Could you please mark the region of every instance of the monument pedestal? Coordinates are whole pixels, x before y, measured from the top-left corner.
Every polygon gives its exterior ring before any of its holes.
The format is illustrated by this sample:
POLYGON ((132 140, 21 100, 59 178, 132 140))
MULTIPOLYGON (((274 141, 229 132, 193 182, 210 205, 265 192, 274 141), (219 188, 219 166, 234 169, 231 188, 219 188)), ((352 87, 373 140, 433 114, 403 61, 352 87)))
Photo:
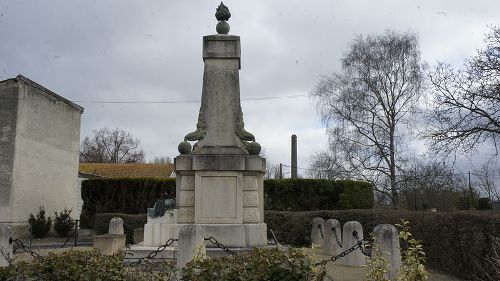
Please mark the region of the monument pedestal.
MULTIPOLYGON (((156 218, 148 217, 148 221, 144 228, 144 246, 158 246, 164 243, 170 238, 178 238, 179 228, 186 224, 195 224, 203 227, 207 237, 212 236, 226 246, 241 248, 267 245, 267 227, 264 222, 263 193, 263 179, 265 168, 265 159, 258 156, 246 155, 181 155, 175 158, 177 190, 177 210, 166 212, 164 216, 156 218)), ((213 247, 208 242, 207 247, 213 247)))
MULTIPOLYGON (((265 160, 258 155, 261 149, 254 136, 245 130, 240 100, 239 73, 241 65, 240 37, 226 34, 230 30, 226 22, 230 16, 229 10, 222 3, 218 9, 218 18, 226 28, 224 34, 203 36, 203 51, 204 71, 201 103, 195 131, 187 134, 179 145, 180 155, 175 158, 176 188, 176 207, 174 211, 158 218, 148 217, 148 221, 144 228, 144 242, 137 247, 158 247, 171 238, 179 238, 180 229, 188 224, 203 232, 204 238, 212 237, 222 244, 229 248, 250 249, 254 247, 267 246, 267 227, 264 221, 264 203, 263 180, 265 169, 265 160)), ((207 241, 206 247, 214 251, 216 247, 207 241)))
POLYGON ((227 237, 234 247, 240 247, 263 246, 267 244, 267 228, 264 222, 264 208, 263 179, 265 168, 265 159, 255 155, 180 155, 175 160, 177 187, 178 223, 199 224, 205 226, 205 232, 210 233, 217 239, 221 237, 227 237))

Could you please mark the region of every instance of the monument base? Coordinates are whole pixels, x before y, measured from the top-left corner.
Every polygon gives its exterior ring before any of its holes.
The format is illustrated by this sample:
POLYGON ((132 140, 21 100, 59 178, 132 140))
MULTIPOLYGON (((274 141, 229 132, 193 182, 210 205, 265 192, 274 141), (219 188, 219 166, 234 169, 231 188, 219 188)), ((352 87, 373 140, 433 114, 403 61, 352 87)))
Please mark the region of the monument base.
MULTIPOLYGON (((205 234, 205 238, 213 237, 220 243, 228 247, 242 248, 251 247, 259 247, 267 245, 267 225, 264 223, 257 223, 253 224, 194 224, 203 227, 205 234)), ((141 245, 148 247, 157 247, 165 243, 169 238, 178 238, 180 228, 185 225, 193 225, 191 224, 183 224, 147 223, 144 227, 144 241, 141 245)), ((208 242, 206 244, 207 248, 217 247, 208 242)), ((176 242, 171 246, 177 246, 176 242)))

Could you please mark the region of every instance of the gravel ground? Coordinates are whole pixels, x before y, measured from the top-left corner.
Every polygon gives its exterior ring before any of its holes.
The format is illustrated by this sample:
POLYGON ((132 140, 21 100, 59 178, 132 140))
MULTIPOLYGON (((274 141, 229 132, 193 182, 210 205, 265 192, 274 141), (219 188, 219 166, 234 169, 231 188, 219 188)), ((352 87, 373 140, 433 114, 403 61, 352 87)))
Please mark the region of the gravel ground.
MULTIPOLYGON (((350 267, 341 265, 337 263, 329 263, 327 266, 327 280, 340 281, 366 281, 370 280, 366 278, 366 269, 362 267, 350 267)), ((433 270, 428 270, 429 274, 429 278, 428 281, 464 281, 459 279, 437 272, 433 270)))

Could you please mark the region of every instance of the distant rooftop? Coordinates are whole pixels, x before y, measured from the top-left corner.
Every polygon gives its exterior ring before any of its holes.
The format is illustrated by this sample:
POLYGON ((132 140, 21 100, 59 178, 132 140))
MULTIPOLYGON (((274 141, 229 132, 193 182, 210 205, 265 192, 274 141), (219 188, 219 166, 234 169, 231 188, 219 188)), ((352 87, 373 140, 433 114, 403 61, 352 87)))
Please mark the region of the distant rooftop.
POLYGON ((95 177, 120 178, 141 178, 145 177, 162 178, 169 178, 174 169, 174 164, 154 164, 132 163, 123 164, 101 163, 80 163, 79 170, 80 174, 88 178, 95 177), (92 175, 88 177, 84 175, 92 175))
POLYGON ((14 82, 23 84, 30 87, 38 90, 43 93, 64 103, 78 110, 83 113, 84 109, 84 108, 70 101, 59 95, 39 84, 20 74, 17 77, 8 79, 1 81, 0 80, 0 84, 1 84, 8 81, 12 81, 14 82))

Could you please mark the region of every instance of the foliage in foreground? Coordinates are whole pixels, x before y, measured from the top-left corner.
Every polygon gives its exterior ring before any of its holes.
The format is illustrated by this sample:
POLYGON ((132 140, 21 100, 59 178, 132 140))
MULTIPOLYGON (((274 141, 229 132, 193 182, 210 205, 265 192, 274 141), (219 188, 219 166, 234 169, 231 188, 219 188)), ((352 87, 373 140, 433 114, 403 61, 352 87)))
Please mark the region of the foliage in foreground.
MULTIPOLYGON (((251 252, 234 257, 223 257, 209 258, 199 255, 191 262, 186 265, 181 272, 182 280, 201 281, 215 280, 219 281, 229 280, 252 281, 256 280, 283 281, 318 281, 323 280, 325 273, 313 266, 315 261, 314 254, 309 254, 304 250, 292 249, 285 251, 276 248, 271 249, 255 249, 251 252)), ((71 251, 61 254, 50 254, 30 263, 21 262, 0 269, 0 281, 47 280, 75 280, 128 281, 137 280, 142 281, 177 280, 175 266, 167 263, 161 271, 142 271, 136 268, 123 266, 123 255, 106 256, 97 251, 71 251)))
POLYGON ((170 280, 174 276, 172 271, 167 271, 173 267, 166 267, 164 272, 144 272, 139 269, 123 266, 123 256, 120 255, 108 256, 102 254, 97 251, 72 251, 61 254, 55 254, 51 253, 32 262, 33 263, 22 262, 3 268, 0 267, 0 281, 47 280, 75 280, 128 281, 137 280, 141 281, 160 280, 170 280))
POLYGON ((315 260, 314 255, 308 254, 305 250, 295 249, 291 249, 287 252, 278 248, 266 249, 261 249, 255 248, 253 251, 234 257, 205 258, 201 256, 197 256, 193 261, 187 264, 182 273, 183 280, 202 281, 227 281, 232 280, 251 281, 255 280, 306 281, 319 281, 324 279, 325 273, 314 266, 315 260))

